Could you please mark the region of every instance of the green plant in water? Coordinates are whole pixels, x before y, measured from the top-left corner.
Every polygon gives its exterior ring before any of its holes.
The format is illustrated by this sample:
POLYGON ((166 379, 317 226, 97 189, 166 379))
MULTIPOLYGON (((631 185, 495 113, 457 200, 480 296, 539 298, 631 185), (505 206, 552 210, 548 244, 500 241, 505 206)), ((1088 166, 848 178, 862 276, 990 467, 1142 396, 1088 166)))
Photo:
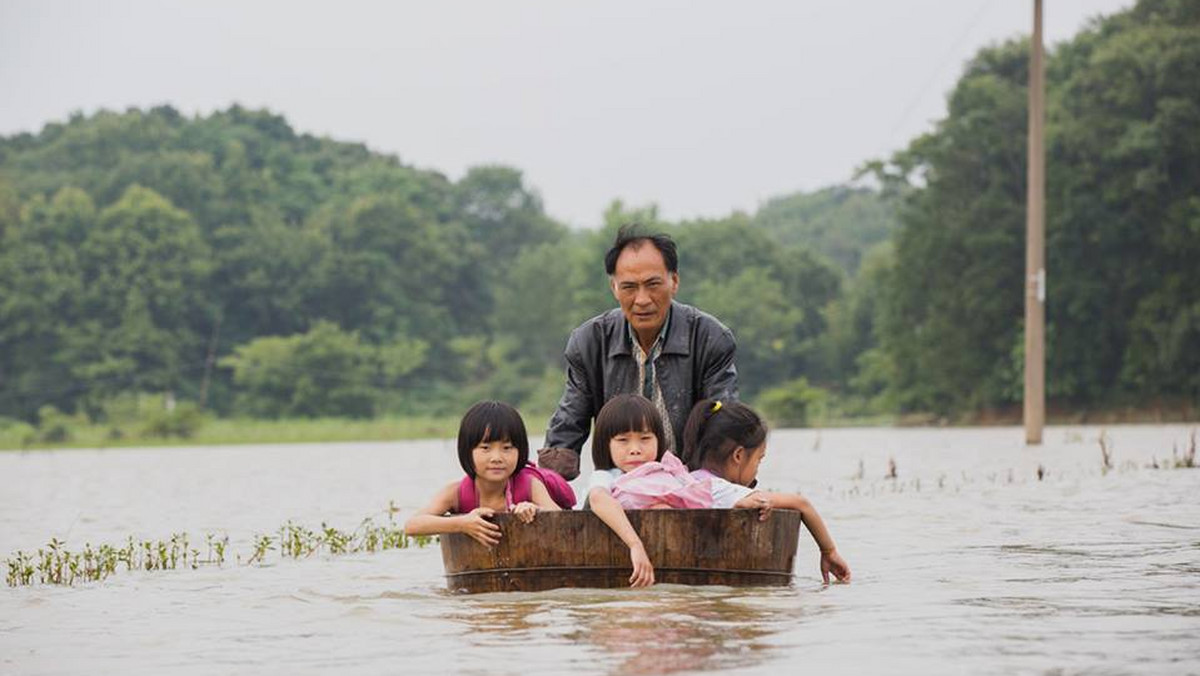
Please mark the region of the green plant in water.
POLYGON ((1172 458, 1174 467, 1178 469, 1187 468, 1196 468, 1195 459, 1197 448, 1197 431, 1193 429, 1190 436, 1189 447, 1182 457, 1177 457, 1175 450, 1173 448, 1172 458))
POLYGON ((207 554, 206 559, 200 561, 200 563, 208 564, 223 565, 225 558, 225 553, 228 543, 228 535, 218 540, 212 533, 206 534, 207 554))
POLYGON ((1098 443, 1101 451, 1102 461, 1101 469, 1102 475, 1105 475, 1114 468, 1112 450, 1109 443, 1106 431, 1102 431, 1098 439, 1098 443))
MULTIPOLYGON (((229 544, 228 535, 205 534, 205 557, 201 558, 199 550, 192 547, 187 532, 172 534, 168 539, 136 541, 131 535, 123 546, 101 545, 96 549, 89 543, 78 553, 67 550, 64 542, 54 538, 34 556, 19 550, 6 560, 6 583, 12 587, 39 584, 73 585, 76 581, 89 582, 100 581, 117 572, 119 566, 124 565, 125 570, 160 571, 224 564, 229 544)), ((322 553, 338 555, 427 546, 437 541, 436 536, 408 536, 395 522, 396 507, 389 503, 386 524, 377 525, 372 517, 365 518, 354 531, 342 531, 323 522, 317 532, 289 521, 279 529, 277 536, 256 534, 252 540, 253 552, 244 562, 248 564, 264 564, 270 551, 278 549, 281 557, 299 559, 322 553)))
POLYGON ((346 553, 353 539, 353 535, 342 532, 322 522, 322 528, 324 536, 324 541, 327 546, 331 554, 342 554, 346 553))
POLYGON ((247 560, 247 564, 262 563, 267 552, 275 549, 274 544, 274 539, 270 536, 260 535, 256 535, 254 539, 254 554, 247 560))

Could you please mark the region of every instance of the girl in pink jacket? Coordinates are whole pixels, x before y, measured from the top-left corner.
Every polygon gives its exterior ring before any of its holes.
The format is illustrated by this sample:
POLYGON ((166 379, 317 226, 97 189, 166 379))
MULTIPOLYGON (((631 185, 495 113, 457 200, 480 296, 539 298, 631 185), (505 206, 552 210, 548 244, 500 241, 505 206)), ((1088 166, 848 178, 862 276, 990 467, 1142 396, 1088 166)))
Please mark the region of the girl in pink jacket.
POLYGON ((631 586, 638 587, 653 584, 653 568, 642 542, 625 514, 626 509, 709 507, 712 503, 709 491, 710 481, 693 478, 680 460, 665 450, 663 420, 652 403, 639 395, 626 394, 614 397, 603 406, 596 418, 592 449, 595 470, 589 479, 585 503, 629 548, 634 571, 630 579, 631 586))

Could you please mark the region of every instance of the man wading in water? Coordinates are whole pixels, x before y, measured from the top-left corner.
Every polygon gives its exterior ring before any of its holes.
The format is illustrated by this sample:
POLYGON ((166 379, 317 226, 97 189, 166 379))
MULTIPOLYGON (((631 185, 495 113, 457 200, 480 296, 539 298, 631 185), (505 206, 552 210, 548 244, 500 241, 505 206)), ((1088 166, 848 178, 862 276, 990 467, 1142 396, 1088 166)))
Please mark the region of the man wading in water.
POLYGON ((652 401, 664 419, 667 449, 679 456, 685 421, 694 404, 701 399, 733 401, 737 398, 737 374, 734 362, 736 346, 732 332, 713 317, 691 306, 673 301, 679 286, 678 255, 674 241, 665 234, 642 235, 635 224, 621 227, 604 261, 613 294, 620 306, 584 322, 571 333, 566 348, 566 386, 560 402, 549 423, 544 448, 539 451, 539 465, 557 471, 570 481, 579 475, 579 457, 596 414, 609 399, 620 394, 638 393, 652 401))

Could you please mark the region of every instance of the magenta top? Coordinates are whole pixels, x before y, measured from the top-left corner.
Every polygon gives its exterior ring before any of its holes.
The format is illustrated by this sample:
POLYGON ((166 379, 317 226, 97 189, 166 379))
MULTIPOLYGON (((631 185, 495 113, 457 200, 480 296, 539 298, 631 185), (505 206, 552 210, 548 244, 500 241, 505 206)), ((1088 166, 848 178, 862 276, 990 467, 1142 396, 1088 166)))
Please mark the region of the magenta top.
MULTIPOLYGON (((509 478, 505 487, 506 507, 510 509, 521 502, 532 501, 532 481, 536 479, 543 483, 553 501, 563 509, 570 509, 574 507, 576 500, 574 492, 562 476, 551 470, 538 467, 530 461, 526 466, 509 478)), ((457 513, 468 513, 479 506, 478 492, 473 477, 466 476, 459 484, 457 513)))

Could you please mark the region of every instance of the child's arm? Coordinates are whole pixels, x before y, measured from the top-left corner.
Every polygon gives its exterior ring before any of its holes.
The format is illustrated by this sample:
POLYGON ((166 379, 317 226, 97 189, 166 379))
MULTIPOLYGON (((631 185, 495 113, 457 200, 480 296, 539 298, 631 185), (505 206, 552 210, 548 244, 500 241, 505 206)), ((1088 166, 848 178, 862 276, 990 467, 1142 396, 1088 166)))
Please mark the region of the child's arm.
POLYGON ((531 501, 519 503, 512 508, 512 513, 524 523, 532 523, 538 510, 553 511, 562 511, 550 496, 543 482, 537 479, 531 479, 531 501))
POLYGON ((486 519, 494 514, 494 510, 486 507, 479 507, 468 514, 454 515, 445 515, 456 506, 459 481, 454 481, 438 491, 428 505, 427 505, 405 523, 404 530, 407 535, 427 535, 449 533, 464 533, 488 547, 498 544, 501 534, 500 527, 486 519))
POLYGON ((555 503, 544 483, 538 479, 531 479, 531 500, 540 510, 547 511, 561 511, 559 505, 555 503))
POLYGON ((646 553, 644 545, 629 521, 623 509, 607 489, 598 486, 589 492, 588 498, 592 511, 629 547, 633 570, 630 581, 632 587, 648 586, 654 584, 654 573, 653 566, 646 553))
POLYGON ((824 583, 828 583, 830 571, 840 581, 849 583, 851 575, 850 568, 837 551, 836 546, 823 520, 811 502, 800 494, 775 493, 755 491, 736 503, 734 507, 757 508, 766 512, 773 508, 792 509, 800 512, 803 522, 820 549, 821 555, 820 566, 824 583), (765 497, 766 504, 762 503, 765 497))

